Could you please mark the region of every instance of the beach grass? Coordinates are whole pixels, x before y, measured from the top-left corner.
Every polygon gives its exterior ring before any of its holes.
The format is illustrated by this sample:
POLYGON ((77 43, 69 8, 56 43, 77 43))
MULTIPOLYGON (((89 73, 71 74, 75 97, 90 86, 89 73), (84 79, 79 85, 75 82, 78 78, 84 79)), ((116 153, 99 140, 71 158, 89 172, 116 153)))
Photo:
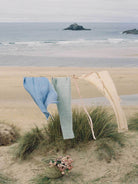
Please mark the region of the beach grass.
POLYGON ((1 173, 0 174, 0 184, 15 184, 15 181, 7 176, 1 173))
MULTIPOLYGON (((97 140, 103 138, 109 138, 116 142, 117 142, 121 145, 123 145, 124 142, 122 134, 118 133, 117 130, 117 126, 115 122, 114 123, 114 118, 112 114, 108 113, 107 109, 100 107, 98 107, 94 109, 93 108, 89 108, 88 111, 92 119, 95 136, 97 140)), ((72 146, 79 143, 80 142, 87 142, 93 140, 92 133, 88 122, 87 117, 84 111, 79 109, 73 109, 73 129, 75 136, 75 138, 69 141, 73 142, 72 143, 72 146)), ((60 139, 62 139, 62 141, 64 141, 62 137, 62 132, 61 130, 59 117, 57 113, 53 116, 53 119, 50 119, 48 125, 46 129, 46 135, 47 133, 50 139, 49 141, 51 142, 55 142, 60 139)))
POLYGON ((131 117, 128 122, 128 126, 129 130, 136 131, 138 131, 138 113, 137 113, 131 117))
MULTIPOLYGON (((75 137, 74 139, 64 140, 62 136, 62 133, 60 125, 59 115, 56 112, 53 116, 53 118, 49 119, 49 121, 47 125, 42 129, 41 130, 37 127, 33 129, 29 132, 22 136, 19 142, 16 153, 16 156, 22 159, 25 159, 29 155, 35 150, 39 147, 39 152, 43 149, 45 153, 52 149, 54 149, 57 151, 63 151, 65 152, 70 149, 79 146, 82 142, 84 146, 87 142, 93 141, 92 133, 85 112, 80 109, 74 109, 73 112, 73 129, 75 137)), ((98 107, 94 109, 89 107, 88 111, 91 117, 92 117, 94 130, 95 134, 97 140, 96 141, 97 145, 100 145, 100 141, 102 140, 106 142, 105 147, 101 146, 99 146, 98 150, 101 149, 107 150, 107 151, 111 157, 113 157, 111 153, 115 152, 110 148, 113 148, 115 144, 112 144, 108 145, 109 140, 118 144, 121 146, 125 145, 124 144, 124 138, 123 134, 117 132, 117 127, 115 123, 114 124, 114 119, 112 115, 108 113, 106 109, 99 107, 98 107)))
POLYGON ((29 155, 35 150, 36 150, 39 145, 44 138, 41 130, 37 127, 33 128, 30 132, 28 132, 22 137, 21 138, 19 141, 18 149, 16 151, 16 156, 22 159, 24 159, 29 155))

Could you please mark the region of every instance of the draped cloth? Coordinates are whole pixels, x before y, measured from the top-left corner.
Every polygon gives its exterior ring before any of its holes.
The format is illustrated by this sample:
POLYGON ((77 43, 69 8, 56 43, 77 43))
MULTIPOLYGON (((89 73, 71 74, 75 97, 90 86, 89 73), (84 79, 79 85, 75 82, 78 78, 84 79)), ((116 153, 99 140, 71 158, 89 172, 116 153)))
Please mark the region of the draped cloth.
POLYGON ((33 99, 40 109, 43 112, 47 119, 50 115, 50 114, 47 109, 48 105, 53 103, 57 103, 57 94, 53 87, 47 78, 43 77, 24 77, 23 83, 24 87, 28 93, 32 96, 33 99))
POLYGON ((91 129, 92 135, 94 140, 96 140, 96 139, 93 128, 93 124, 91 116, 89 114, 89 112, 88 112, 86 107, 85 106, 82 98, 80 92, 78 85, 76 81, 75 76, 72 78, 74 78, 74 82, 78 93, 80 97, 82 104, 82 106, 88 118, 88 121, 91 129))
POLYGON ((102 71, 100 72, 96 72, 86 75, 82 75, 80 78, 84 79, 95 85, 98 89, 109 101, 112 106, 113 109, 115 114, 118 126, 118 132, 122 132, 128 130, 128 127, 126 118, 124 113, 121 107, 120 103, 120 99, 117 93, 117 91, 113 82, 108 72, 106 71, 102 71))
POLYGON ((74 138, 74 136, 72 124, 72 118, 71 101, 71 83, 70 78, 66 77, 61 77, 59 78, 52 78, 52 83, 58 95, 58 101, 57 106, 60 119, 61 128, 64 140, 65 139, 70 139, 74 138))

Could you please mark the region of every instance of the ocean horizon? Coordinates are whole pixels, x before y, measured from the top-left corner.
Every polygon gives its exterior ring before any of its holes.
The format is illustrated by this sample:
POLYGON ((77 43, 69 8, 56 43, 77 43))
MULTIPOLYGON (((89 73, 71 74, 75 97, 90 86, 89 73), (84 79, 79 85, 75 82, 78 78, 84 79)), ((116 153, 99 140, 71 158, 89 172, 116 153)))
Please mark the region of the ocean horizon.
POLYGON ((138 28, 138 23, 82 23, 78 23, 78 24, 91 29, 91 31, 66 31, 63 29, 67 27, 72 23, 41 23, 0 23, 0 66, 50 66, 67 67, 71 66, 80 67, 138 67, 138 35, 132 35, 122 34, 123 31, 131 29, 138 28))

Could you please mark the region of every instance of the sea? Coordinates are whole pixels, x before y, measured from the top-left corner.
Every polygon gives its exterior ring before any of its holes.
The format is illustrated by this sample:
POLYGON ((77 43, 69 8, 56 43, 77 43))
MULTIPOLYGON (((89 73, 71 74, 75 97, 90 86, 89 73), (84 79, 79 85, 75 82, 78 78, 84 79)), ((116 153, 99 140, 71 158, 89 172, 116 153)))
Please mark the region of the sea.
POLYGON ((122 34, 123 31, 136 28, 138 30, 138 23, 87 23, 79 22, 78 24, 83 26, 85 28, 90 28, 90 31, 76 31, 64 30, 64 28, 68 27, 72 22, 52 23, 47 23, 43 22, 39 23, 27 23, 0 23, 0 66, 43 66, 50 67, 54 66, 59 67, 138 67, 138 35, 122 34))

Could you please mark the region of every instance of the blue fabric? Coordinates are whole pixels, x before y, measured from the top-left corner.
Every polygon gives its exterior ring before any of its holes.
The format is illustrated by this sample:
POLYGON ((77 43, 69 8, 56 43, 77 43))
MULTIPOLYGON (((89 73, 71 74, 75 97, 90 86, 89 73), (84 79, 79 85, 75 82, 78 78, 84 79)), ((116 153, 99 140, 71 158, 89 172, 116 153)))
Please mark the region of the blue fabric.
POLYGON ((64 139, 70 139, 74 138, 74 136, 72 124, 72 118, 71 101, 71 83, 70 78, 60 77, 62 78, 52 78, 52 82, 55 89, 58 95, 58 104, 57 104, 60 120, 60 121, 62 132, 64 139))
POLYGON ((53 87, 50 83, 48 79, 44 77, 25 77, 23 81, 23 83, 24 87, 27 91, 32 97, 35 102, 39 107, 41 111, 46 115, 47 120, 50 114, 47 110, 48 105, 53 103, 57 103, 57 94, 53 87))

